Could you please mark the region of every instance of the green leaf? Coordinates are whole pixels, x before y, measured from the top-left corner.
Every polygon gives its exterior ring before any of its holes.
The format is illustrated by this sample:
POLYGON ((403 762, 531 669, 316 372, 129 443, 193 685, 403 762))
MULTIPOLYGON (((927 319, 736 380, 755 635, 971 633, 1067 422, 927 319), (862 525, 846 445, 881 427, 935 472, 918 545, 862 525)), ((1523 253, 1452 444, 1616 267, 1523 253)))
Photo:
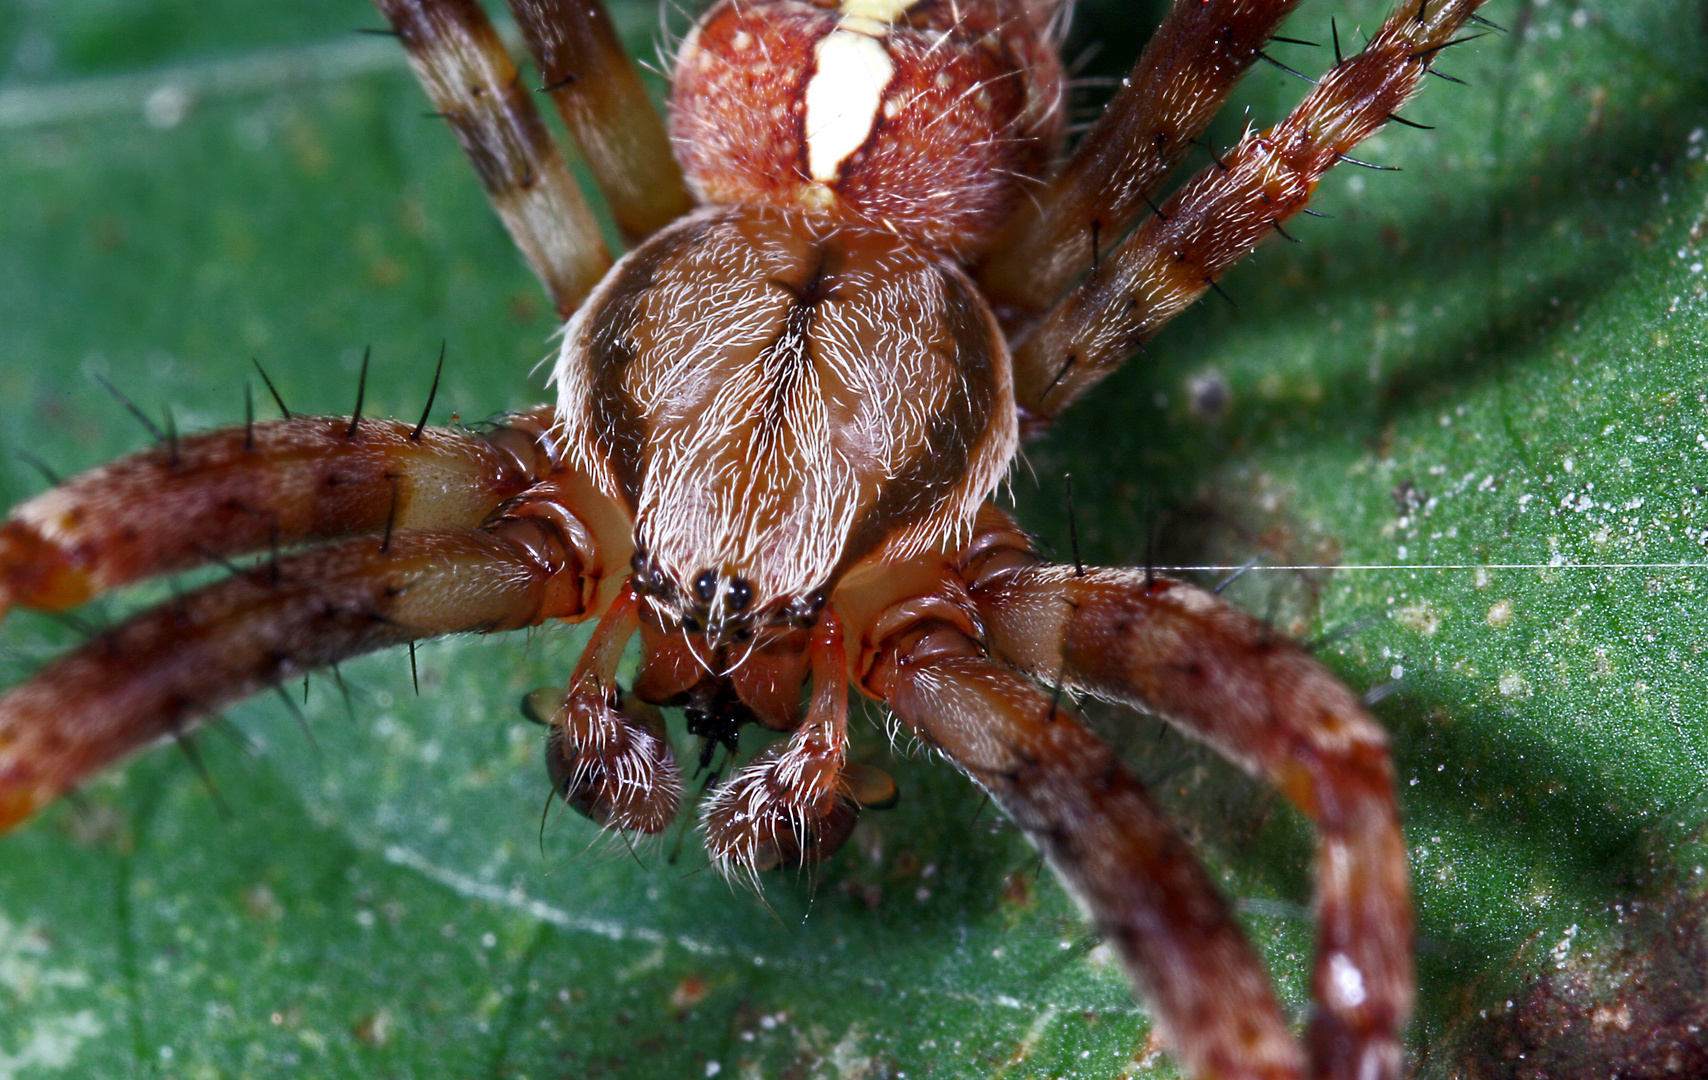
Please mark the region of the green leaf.
MULTIPOLYGON (((1078 546, 1087 561, 1345 566, 1247 573, 1229 595, 1304 638, 1355 688, 1399 682, 1375 710, 1393 734, 1421 917, 1418 1046, 1429 1075, 1500 1075, 1571 975, 1594 990, 1656 961, 1631 903, 1677 914, 1700 902, 1708 718, 1704 702, 1708 260, 1708 61, 1695 4, 1496 0, 1487 13, 1510 30, 1448 52, 1439 66, 1471 85, 1434 81, 1405 115, 1435 130, 1390 127, 1358 155, 1404 171, 1337 170, 1315 204, 1335 219, 1303 221, 1222 282, 1239 307, 1209 298, 1029 449, 1014 486, 1024 519, 1068 557, 1070 473, 1078 546)), ((1167 1056, 1145 1051, 1148 1016, 1026 847, 958 776, 865 730, 857 753, 898 775, 902 807, 868 815, 851 846, 813 879, 774 878, 760 901, 709 874, 693 833, 631 853, 571 815, 547 814, 538 734, 516 711, 522 692, 566 677, 581 634, 551 630, 423 646, 418 697, 403 654, 369 658, 308 686, 306 733, 276 698, 250 702, 198 742, 217 799, 179 753, 150 753, 0 842, 0 1076, 1173 1076, 1167 1056)), ((93 375, 188 429, 238 422, 257 357, 294 410, 347 411, 363 348, 374 349, 368 412, 418 416, 441 340, 449 356, 435 419, 476 418, 539 400, 551 315, 389 39, 350 33, 382 22, 359 2, 232 5, 69 0, 0 12, 0 503, 41 490, 19 449, 68 474, 141 446, 147 438, 93 375)), ((1275 797, 1152 723, 1112 714, 1098 720, 1175 812, 1239 904, 1290 1005, 1304 1009, 1310 950, 1308 830, 1275 797)), ((77 638, 71 626, 19 612, 0 630, 0 683, 12 683, 77 638)), ((1083 37, 1109 39, 1096 67, 1117 74, 1153 21, 1115 0, 1082 6, 1083 37)), ((1282 115, 1303 87, 1268 67, 1253 73, 1214 141, 1282 115)), ((1331 13, 1348 44, 1381 5, 1307 4, 1287 33, 1326 42, 1331 13)), ((654 6, 617 9, 637 48, 650 40, 654 6)), ((1320 70, 1329 50, 1277 44, 1290 66, 1320 70)), ((1542 1053, 1595 1052, 1595 1037, 1555 1033, 1542 1053)), ((164 593, 154 588, 82 613, 100 621, 164 593)))

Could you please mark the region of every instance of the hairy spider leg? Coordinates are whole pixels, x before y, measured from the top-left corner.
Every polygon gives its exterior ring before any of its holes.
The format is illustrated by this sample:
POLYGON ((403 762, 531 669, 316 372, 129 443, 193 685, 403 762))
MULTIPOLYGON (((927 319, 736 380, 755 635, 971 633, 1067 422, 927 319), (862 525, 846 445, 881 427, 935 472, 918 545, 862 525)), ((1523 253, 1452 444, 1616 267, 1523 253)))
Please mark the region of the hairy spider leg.
POLYGON ((89 470, 14 508, 0 526, 0 617, 14 604, 42 610, 63 611, 130 582, 242 555, 381 530, 455 530, 476 528, 505 501, 519 495, 550 470, 550 456, 542 441, 551 413, 542 407, 483 434, 382 420, 300 416, 198 434, 89 470))
POLYGON ((951 622, 927 618, 880 637, 864 687, 887 702, 908 728, 983 788, 1039 849, 1123 963, 1136 992, 1153 1009, 1157 1026, 1191 1076, 1236 1080, 1294 1080, 1303 1075, 1303 1055, 1290 1033, 1263 966, 1192 850, 1109 747, 1084 727, 1073 710, 1024 675, 987 656, 977 641, 951 622))
POLYGON ((1224 105, 1226 98, 1299 0, 1177 0, 1096 123, 1080 142, 1066 165, 1020 204, 974 273, 994 306, 1030 317, 1043 312, 1100 258, 1092 245, 1113 245, 1128 233, 1167 175, 1224 105))
POLYGON ((558 466, 545 442, 544 410, 483 435, 379 421, 305 417, 184 439, 175 472, 161 449, 140 454, 84 475, 17 508, 0 530, 0 579, 12 601, 53 610, 117 584, 272 547, 276 554, 110 628, 0 696, 0 831, 19 822, 99 768, 165 737, 182 736, 220 707, 295 675, 376 649, 451 633, 504 631, 558 619, 582 619, 609 606, 628 562, 628 522, 581 474, 558 466), (279 556, 279 545, 340 537, 328 545, 279 556), (230 525, 230 536, 202 535, 200 529, 230 525))
POLYGON ((619 38, 603 3, 589 0, 508 0, 508 4, 560 116, 575 140, 625 238, 633 245, 691 209, 693 204, 661 119, 619 38))
POLYGON ((1359 54, 1340 59, 1284 121, 1269 129, 1249 133, 1217 162, 1188 181, 1101 262, 1097 273, 1084 279, 1014 349, 1016 398, 1029 430, 1042 429, 1072 401, 1120 365, 1165 324, 1201 296, 1219 277, 1307 204, 1323 174, 1358 144, 1381 128, 1417 90, 1434 61, 1483 0, 1405 0, 1359 54))
POLYGON ((1205 590, 1138 570, 1084 568, 1043 563, 1006 515, 989 508, 964 570, 993 655, 1035 676, 1158 715, 1254 775, 1272 783, 1314 823, 1318 834, 1315 905, 1319 933, 1312 992, 1318 1004, 1307 1038, 1314 1077, 1399 1077, 1404 1059, 1398 1036, 1412 1010, 1412 928, 1406 851, 1393 790, 1393 770, 1385 735, 1352 692, 1311 657, 1262 623, 1205 590))
POLYGON ((0 697, 0 830, 14 825, 75 785, 87 774, 165 737, 180 736, 223 706, 307 671, 385 647, 450 633, 503 631, 574 613, 551 605, 557 573, 579 573, 573 565, 555 568, 539 559, 537 547, 498 532, 449 533, 395 532, 386 543, 369 536, 310 551, 241 573, 154 608, 94 637, 0 697))
POLYGON ((407 52, 413 70, 441 116, 448 122, 499 216, 561 315, 570 315, 611 265, 611 258, 584 197, 503 44, 477 0, 375 0, 407 52))

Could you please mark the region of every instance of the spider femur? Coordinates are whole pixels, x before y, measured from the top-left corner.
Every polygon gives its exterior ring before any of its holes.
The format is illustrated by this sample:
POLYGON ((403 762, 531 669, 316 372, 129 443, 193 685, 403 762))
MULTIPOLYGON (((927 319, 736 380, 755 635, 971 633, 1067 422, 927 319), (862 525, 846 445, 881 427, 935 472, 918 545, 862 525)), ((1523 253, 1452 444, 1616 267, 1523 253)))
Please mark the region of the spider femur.
POLYGON ((703 202, 777 205, 860 221, 959 256, 976 250, 1060 147, 1064 74, 1043 18, 1018 0, 967 6, 952 0, 725 0, 709 10, 681 47, 670 102, 672 140, 690 183, 703 202))

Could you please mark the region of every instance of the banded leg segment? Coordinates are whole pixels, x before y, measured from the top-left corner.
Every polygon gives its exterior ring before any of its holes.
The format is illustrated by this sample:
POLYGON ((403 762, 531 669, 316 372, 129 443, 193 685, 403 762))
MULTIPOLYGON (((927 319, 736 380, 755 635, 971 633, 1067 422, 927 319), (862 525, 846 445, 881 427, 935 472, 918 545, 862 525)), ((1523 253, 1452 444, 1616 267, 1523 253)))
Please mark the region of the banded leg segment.
POLYGON ((0 617, 13 605, 64 611, 108 590, 149 576, 179 571, 223 558, 364 532, 473 529, 553 468, 544 438, 551 412, 543 408, 484 434, 374 420, 303 416, 191 436, 79 475, 14 509, 0 528, 0 617))
POLYGON ((1193 1076, 1221 1080, 1279 1080, 1303 1076, 1304 1058, 1293 1040, 1264 970, 1208 876, 1178 833, 1110 749, 1030 679, 984 656, 978 644, 958 628, 930 620, 883 642, 865 687, 882 698, 921 739, 940 751, 984 789, 1026 833, 1087 911, 1101 937, 1118 953, 1138 993, 1153 1007, 1159 1027, 1193 1076))
POLYGON ((1222 107, 1231 91, 1298 0, 1178 0, 1093 128, 1083 138, 1069 162, 1044 189, 1022 203, 976 272, 981 285, 998 309, 1013 308, 1030 315, 1044 311, 1099 259, 1093 245, 1115 243, 1129 230, 1167 174, 1222 107))
POLYGON ((1033 330, 1014 350, 1016 399, 1029 428, 1037 431, 1079 395, 1108 374, 1286 220, 1305 208, 1322 176, 1360 142, 1376 132, 1417 91, 1430 66, 1483 0, 1405 0, 1359 54, 1339 61, 1280 125, 1248 134, 1217 163, 1192 178, 1147 219, 1033 330))
POLYGON ((576 141, 625 237, 634 244, 688 211, 693 205, 661 119, 616 33, 603 0, 507 0, 561 118, 576 141))
POLYGON ((581 559, 539 517, 507 522, 492 532, 397 532, 385 539, 361 538, 310 551, 241 573, 155 608, 101 634, 0 697, 0 831, 13 826, 99 768, 165 737, 183 735, 215 710, 293 675, 391 645, 450 633, 502 631, 581 613, 581 559))
POLYGON ((560 315, 567 317, 609 268, 611 259, 586 201, 529 96, 508 53, 477 0, 375 0, 406 49, 416 77, 447 122, 476 171, 489 198, 528 263, 544 285, 560 315))
POLYGON ((1384 734, 1353 694, 1316 662, 1268 628, 1202 589, 1138 572, 1045 565, 1012 548, 986 549, 970 569, 973 595, 993 653, 1042 679, 1146 709, 1208 743, 1244 769, 1273 783, 1312 820, 1318 832, 1316 908, 1320 936, 1312 986, 1319 1008, 1308 1031, 1313 1077, 1398 1078, 1403 1064, 1398 1037, 1412 1006, 1412 924, 1406 851, 1393 791, 1393 772, 1384 734))

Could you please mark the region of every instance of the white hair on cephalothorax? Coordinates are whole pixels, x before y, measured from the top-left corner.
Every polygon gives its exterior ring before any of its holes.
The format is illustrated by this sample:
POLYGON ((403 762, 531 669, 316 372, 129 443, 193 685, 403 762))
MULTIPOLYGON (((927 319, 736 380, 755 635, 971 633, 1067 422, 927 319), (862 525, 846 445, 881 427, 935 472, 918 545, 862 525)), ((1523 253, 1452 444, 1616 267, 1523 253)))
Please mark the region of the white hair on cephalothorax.
POLYGON ((1005 350, 987 312, 967 319, 956 290, 972 288, 955 269, 902 246, 831 265, 845 255, 833 240, 782 242, 766 230, 779 211, 702 211, 625 259, 566 328, 554 376, 568 452, 607 492, 634 502, 637 545, 678 583, 704 570, 741 573, 762 601, 809 594, 843 564, 861 521, 877 512, 890 533, 860 537, 862 556, 877 542, 890 558, 918 554, 965 533, 985 494, 1001 480, 1016 443, 1005 350), (941 422, 976 398, 993 404, 989 421, 968 426, 941 422), (935 470, 928 483, 882 502, 897 479, 935 470), (984 364, 965 367, 964 349, 983 350, 984 364), (949 452, 965 463, 959 471, 934 460, 949 452), (620 444, 622 424, 638 429, 630 444, 620 444), (811 270, 812 243, 819 243, 820 266, 811 270), (798 296, 790 278, 809 278, 798 296))

